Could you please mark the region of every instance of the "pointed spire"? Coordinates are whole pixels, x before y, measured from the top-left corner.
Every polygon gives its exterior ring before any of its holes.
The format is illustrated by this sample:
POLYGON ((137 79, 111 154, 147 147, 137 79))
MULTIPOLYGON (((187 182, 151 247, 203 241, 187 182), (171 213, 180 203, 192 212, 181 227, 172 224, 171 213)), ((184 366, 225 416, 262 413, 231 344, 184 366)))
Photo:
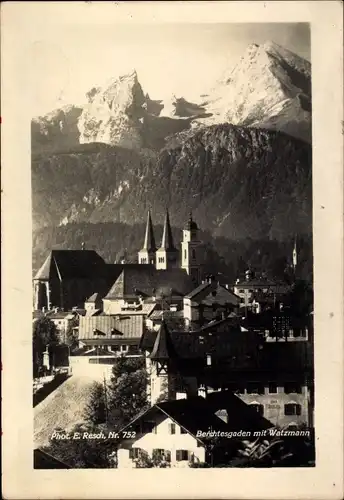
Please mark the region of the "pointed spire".
POLYGON ((168 210, 167 209, 165 217, 163 233, 161 247, 162 249, 169 250, 175 249, 173 239, 168 210))
POLYGON ((176 358, 176 352, 168 329, 165 320, 163 320, 159 329, 150 358, 153 360, 161 361, 176 358))
POLYGON ((150 210, 148 210, 147 221, 146 225, 145 238, 144 243, 143 250, 152 251, 156 251, 156 247, 154 234, 153 227, 150 210))
POLYGON ((293 268, 295 269, 297 265, 297 237, 295 234, 294 240, 293 255, 292 253, 293 268))

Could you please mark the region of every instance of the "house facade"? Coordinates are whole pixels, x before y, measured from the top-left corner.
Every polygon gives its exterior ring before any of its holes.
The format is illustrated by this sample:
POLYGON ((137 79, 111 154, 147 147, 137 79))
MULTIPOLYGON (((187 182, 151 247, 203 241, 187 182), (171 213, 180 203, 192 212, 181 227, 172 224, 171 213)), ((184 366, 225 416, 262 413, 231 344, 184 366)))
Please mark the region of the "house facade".
POLYGON ((227 316, 231 313, 239 309, 240 302, 240 298, 234 294, 231 290, 220 284, 211 275, 207 280, 196 288, 190 293, 184 297, 183 304, 184 317, 186 325, 197 324, 200 326, 212 320, 227 316))
POLYGON ((270 423, 260 416, 235 396, 229 394, 227 407, 228 411, 226 420, 217 415, 222 404, 210 398, 206 399, 198 396, 179 400, 156 403, 134 419, 120 431, 122 438, 118 451, 118 468, 124 468, 141 467, 150 460, 155 460, 155 466, 183 468, 207 462, 216 465, 222 463, 228 463, 229 458, 235 454, 238 448, 238 441, 233 437, 233 433, 244 433, 247 437, 251 430, 259 431, 271 427, 270 423), (211 438, 217 433, 216 444, 211 438))
POLYGON ((136 468, 140 460, 140 456, 151 458, 161 458, 165 462, 167 467, 178 467, 183 468, 188 467, 193 463, 205 462, 205 447, 194 435, 187 431, 170 417, 162 412, 151 412, 147 418, 140 421, 140 427, 137 426, 135 431, 135 438, 122 444, 118 451, 118 468, 136 468))
POLYGON ((71 353, 69 357, 69 361, 73 374, 93 376, 98 377, 99 375, 109 377, 114 363, 119 356, 142 356, 139 350, 139 344, 145 327, 144 322, 144 318, 142 315, 128 316, 115 316, 99 315, 97 316, 86 316, 80 317, 78 340, 79 342, 79 349, 71 353))
POLYGON ((196 393, 205 397, 215 391, 229 391, 236 394, 260 415, 276 425, 288 425, 309 424, 313 421, 312 408, 312 344, 308 342, 267 342, 260 334, 240 328, 235 319, 227 318, 226 320, 210 323, 197 331, 181 332, 170 332, 164 323, 158 332, 146 332, 140 345, 146 352, 147 365, 150 371, 150 394, 152 403, 157 402, 163 393, 174 399, 193 397, 196 393))

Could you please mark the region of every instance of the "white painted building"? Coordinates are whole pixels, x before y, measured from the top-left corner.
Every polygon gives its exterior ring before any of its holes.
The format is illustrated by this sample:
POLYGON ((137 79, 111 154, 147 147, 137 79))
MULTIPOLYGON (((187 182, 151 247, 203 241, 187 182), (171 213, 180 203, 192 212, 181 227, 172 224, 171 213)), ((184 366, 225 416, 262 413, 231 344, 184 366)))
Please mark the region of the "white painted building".
POLYGON ((206 443, 203 438, 197 437, 197 433, 212 430, 228 432, 229 428, 223 420, 216 416, 214 411, 209 406, 204 398, 197 397, 195 398, 171 401, 156 404, 137 417, 120 432, 123 437, 118 450, 118 468, 131 468, 142 467, 144 462, 159 457, 157 468, 163 462, 163 466, 181 468, 188 467, 195 463, 203 463, 207 460, 206 451, 206 443))

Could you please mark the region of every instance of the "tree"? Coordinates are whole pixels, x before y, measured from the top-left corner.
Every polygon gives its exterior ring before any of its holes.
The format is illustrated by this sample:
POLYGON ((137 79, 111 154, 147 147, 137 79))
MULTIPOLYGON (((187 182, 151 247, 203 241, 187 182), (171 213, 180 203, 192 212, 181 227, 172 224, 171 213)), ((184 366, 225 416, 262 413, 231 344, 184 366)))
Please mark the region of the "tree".
POLYGON ((78 321, 75 317, 69 324, 66 331, 65 342, 71 349, 77 347, 78 343, 78 336, 75 329, 78 325, 78 321))
POLYGON ((313 290, 309 283, 303 280, 297 280, 293 286, 292 289, 286 298, 286 304, 290 307, 293 314, 298 317, 303 317, 309 315, 313 308, 313 290))
POLYGON ((41 367, 43 363, 42 357, 47 347, 53 348, 58 342, 58 338, 57 329, 54 323, 47 317, 43 316, 35 321, 33 328, 33 366, 34 376, 37 376, 41 367))
POLYGON ((127 373, 123 373, 109 388, 108 398, 109 402, 109 409, 108 414, 109 422, 117 429, 127 424, 140 412, 148 406, 147 395, 147 374, 145 369, 140 369, 127 373))
POLYGON ((106 422, 106 406, 105 389, 103 384, 95 381, 90 389, 89 399, 85 407, 84 413, 86 421, 94 425, 98 425, 106 422))
POLYGON ((133 373, 138 370, 144 369, 145 365, 144 359, 140 357, 138 358, 128 358, 124 356, 120 356, 116 361, 112 369, 112 375, 111 384, 115 384, 117 380, 121 375, 126 374, 133 373))

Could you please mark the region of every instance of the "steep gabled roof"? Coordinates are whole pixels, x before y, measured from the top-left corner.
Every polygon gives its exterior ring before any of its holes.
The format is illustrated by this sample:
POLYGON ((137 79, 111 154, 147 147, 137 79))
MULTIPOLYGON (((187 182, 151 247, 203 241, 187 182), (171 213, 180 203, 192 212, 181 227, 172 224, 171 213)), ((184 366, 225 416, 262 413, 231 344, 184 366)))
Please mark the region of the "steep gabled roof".
POLYGON ((210 393, 207 397, 208 405, 216 412, 220 410, 227 410, 228 425, 230 426, 232 430, 238 429, 255 431, 270 428, 274 425, 262 416, 253 408, 238 397, 229 390, 222 390, 222 391, 210 393))
POLYGON ((90 303, 95 303, 100 300, 99 293, 95 292, 97 293, 92 294, 85 302, 90 303))
POLYGON ((194 302, 201 303, 207 306, 211 306, 213 303, 222 304, 230 303, 237 306, 240 302, 240 298, 236 295, 230 290, 224 286, 215 281, 212 282, 207 282, 200 285, 189 294, 185 298, 192 300, 194 302))
POLYGON ((152 352, 150 356, 151 360, 167 360, 176 358, 177 356, 174 346, 172 341, 165 321, 163 320, 157 335, 155 341, 152 352))
POLYGON ((154 252, 156 251, 156 247, 154 233, 150 210, 148 212, 147 218, 145 235, 144 244, 142 250, 145 250, 149 252, 154 252))
MULTIPOLYGON (((216 416, 214 411, 209 406, 204 398, 200 397, 194 397, 192 398, 169 401, 156 404, 149 408, 139 413, 131 422, 121 429, 121 435, 122 431, 129 428, 145 418, 151 418, 159 414, 170 418, 178 425, 183 428, 189 433, 195 437, 197 436, 197 431, 207 431, 211 428, 220 431, 228 431, 232 430, 228 426, 223 420, 216 416)), ((196 438, 200 441, 203 442, 201 438, 196 438)))
POLYGON ((117 279, 104 299, 134 298, 140 295, 146 297, 161 296, 162 294, 166 296, 174 295, 185 296, 192 288, 192 281, 184 269, 158 270, 152 265, 140 265, 135 268, 128 268, 124 267, 122 272, 117 279))
POLYGON ((48 280, 50 276, 51 263, 52 259, 52 252, 50 252, 50 253, 44 262, 41 267, 37 272, 34 278, 35 279, 37 279, 48 280))
POLYGON ((207 291, 208 291, 214 288, 214 286, 212 283, 206 282, 205 282, 196 287, 193 291, 186 295, 185 298, 190 299, 195 299, 200 296, 202 292, 207 291))
POLYGON ((52 277, 52 273, 56 272, 60 279, 77 278, 84 278, 86 279, 97 275, 100 270, 102 274, 106 265, 103 259, 93 250, 52 250, 42 266, 33 279, 47 280, 52 277))
POLYGON ((197 431, 206 432, 210 430, 224 432, 230 432, 243 430, 256 431, 266 429, 272 427, 272 424, 262 417, 254 410, 236 396, 228 391, 226 391, 225 398, 225 405, 209 398, 205 398, 198 396, 185 399, 175 400, 158 403, 138 415, 120 431, 130 428, 141 420, 149 419, 161 413, 170 418, 177 424, 204 444, 208 439, 197 437, 197 431), (219 418, 215 413, 224 406, 227 409, 228 423, 219 418))

